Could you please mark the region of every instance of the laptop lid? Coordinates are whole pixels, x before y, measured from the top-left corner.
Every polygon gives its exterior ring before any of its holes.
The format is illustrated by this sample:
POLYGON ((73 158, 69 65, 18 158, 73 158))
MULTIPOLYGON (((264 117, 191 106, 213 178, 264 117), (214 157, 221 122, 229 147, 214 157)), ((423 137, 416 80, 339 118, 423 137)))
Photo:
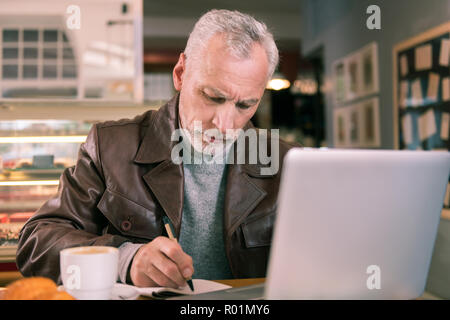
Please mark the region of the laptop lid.
POLYGON ((445 152, 360 150, 312 150, 292 149, 285 157, 280 189, 278 213, 273 238, 265 292, 265 298, 272 299, 409 299, 419 297, 424 290, 450 170, 450 154, 445 152))

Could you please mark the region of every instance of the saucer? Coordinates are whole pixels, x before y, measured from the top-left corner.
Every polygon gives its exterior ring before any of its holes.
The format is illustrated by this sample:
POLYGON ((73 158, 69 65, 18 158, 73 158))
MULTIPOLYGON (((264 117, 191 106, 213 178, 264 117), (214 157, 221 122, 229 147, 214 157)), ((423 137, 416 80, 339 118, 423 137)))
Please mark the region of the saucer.
MULTIPOLYGON (((140 293, 136 289, 131 286, 125 284, 117 283, 113 286, 113 287, 111 295, 111 300, 136 300, 140 295, 140 293)), ((69 292, 63 287, 65 286, 61 285, 58 288, 59 291, 64 291, 69 292)))

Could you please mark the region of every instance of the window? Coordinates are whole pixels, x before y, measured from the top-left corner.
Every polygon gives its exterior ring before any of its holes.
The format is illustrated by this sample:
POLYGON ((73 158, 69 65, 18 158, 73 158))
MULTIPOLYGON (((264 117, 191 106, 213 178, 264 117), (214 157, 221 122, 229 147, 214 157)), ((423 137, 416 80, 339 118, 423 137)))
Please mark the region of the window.
POLYGON ((29 80, 41 81, 62 79, 67 80, 76 80, 77 76, 77 66, 73 49, 71 44, 67 36, 64 31, 53 28, 44 28, 40 27, 23 29, 17 28, 6 28, 0 29, 0 72, 0 81, 29 80))

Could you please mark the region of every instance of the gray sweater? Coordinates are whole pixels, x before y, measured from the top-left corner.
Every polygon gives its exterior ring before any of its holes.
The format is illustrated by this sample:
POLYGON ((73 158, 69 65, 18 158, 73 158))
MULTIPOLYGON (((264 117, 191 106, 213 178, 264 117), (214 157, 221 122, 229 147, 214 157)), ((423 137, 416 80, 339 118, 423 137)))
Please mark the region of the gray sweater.
POLYGON ((179 239, 180 244, 184 251, 192 257, 194 262, 194 278, 207 279, 227 279, 232 277, 225 251, 224 241, 223 220, 223 215, 226 181, 226 165, 213 163, 211 164, 203 163, 201 164, 184 164, 184 171, 185 183, 183 213, 180 238, 179 239))
MULTIPOLYGON (((184 196, 181 228, 179 242, 184 251, 193 258, 194 268, 193 278, 202 279, 227 279, 232 277, 225 250, 224 242, 223 217, 226 181, 226 163, 224 155, 218 154, 213 158, 207 154, 201 154, 193 149, 191 163, 183 162, 184 176, 184 196), (207 159, 198 164, 202 156, 207 159), (223 157, 221 161, 217 161, 218 157, 223 157)), ((128 269, 134 255, 143 244, 135 244, 128 242, 119 247, 119 280, 125 283, 128 269)), ((184 139, 186 147, 190 146, 188 139, 184 139)), ((227 148, 225 155, 229 152, 227 148)))

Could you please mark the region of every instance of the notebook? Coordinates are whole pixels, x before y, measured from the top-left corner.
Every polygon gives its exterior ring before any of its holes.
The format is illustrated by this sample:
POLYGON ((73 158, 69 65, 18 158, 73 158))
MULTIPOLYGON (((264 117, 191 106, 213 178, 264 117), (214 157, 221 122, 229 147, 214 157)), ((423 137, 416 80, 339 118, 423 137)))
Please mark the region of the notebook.
POLYGON ((193 293, 188 286, 182 287, 177 289, 165 287, 138 287, 120 283, 116 283, 113 289, 112 296, 112 300, 134 300, 141 296, 146 296, 155 299, 164 299, 173 297, 182 296, 202 294, 225 289, 231 288, 231 286, 208 280, 198 279, 193 279, 194 291, 193 293))

